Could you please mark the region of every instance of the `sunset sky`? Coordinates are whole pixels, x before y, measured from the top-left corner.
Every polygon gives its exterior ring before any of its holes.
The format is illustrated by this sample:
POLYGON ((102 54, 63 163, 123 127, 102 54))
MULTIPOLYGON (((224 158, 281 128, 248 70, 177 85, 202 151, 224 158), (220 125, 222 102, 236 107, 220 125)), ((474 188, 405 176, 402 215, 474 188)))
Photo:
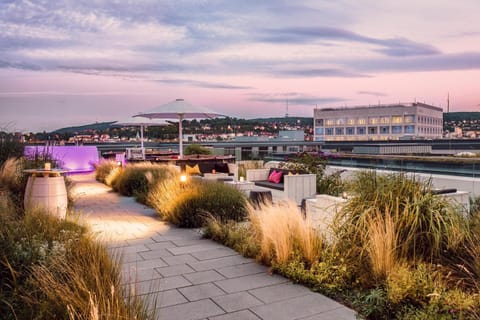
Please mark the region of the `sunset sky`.
POLYGON ((230 116, 248 118, 285 115, 287 101, 290 115, 313 116, 314 107, 336 107, 419 101, 446 108, 448 93, 450 97, 450 111, 480 111, 480 0, 407 0, 403 1, 353 0, 324 1, 318 0, 237 0, 136 0, 18 1, 0 0, 0 131, 49 131, 67 126, 124 119, 179 98, 230 116))

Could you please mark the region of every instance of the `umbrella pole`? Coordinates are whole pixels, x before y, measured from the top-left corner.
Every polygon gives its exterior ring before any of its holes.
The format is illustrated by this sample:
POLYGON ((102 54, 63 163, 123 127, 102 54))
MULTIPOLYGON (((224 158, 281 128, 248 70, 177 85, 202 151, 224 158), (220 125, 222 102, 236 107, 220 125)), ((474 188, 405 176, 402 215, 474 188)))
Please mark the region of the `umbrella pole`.
POLYGON ((183 157, 183 132, 182 126, 183 116, 184 116, 183 114, 179 114, 179 158, 182 159, 183 157))
POLYGON ((142 125, 140 125, 141 131, 141 143, 142 157, 144 161, 145 159, 144 142, 144 126, 142 125))

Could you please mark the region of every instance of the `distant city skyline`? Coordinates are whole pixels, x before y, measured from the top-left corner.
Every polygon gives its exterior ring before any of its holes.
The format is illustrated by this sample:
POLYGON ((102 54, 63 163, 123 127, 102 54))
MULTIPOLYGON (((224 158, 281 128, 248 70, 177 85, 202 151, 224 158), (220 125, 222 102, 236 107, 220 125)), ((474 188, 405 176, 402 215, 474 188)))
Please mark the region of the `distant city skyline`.
POLYGON ((448 94, 450 98, 450 111, 480 111, 480 28, 478 22, 479 0, 451 1, 447 0, 393 1, 356 0, 334 1, 301 0, 233 1, 159 0, 127 1, 7 1, 0 2, 0 130, 30 132, 49 131, 63 127, 99 122, 120 120, 180 98, 229 116, 243 118, 285 116, 287 102, 289 115, 313 117, 313 108, 367 105, 419 101, 446 109, 448 94))

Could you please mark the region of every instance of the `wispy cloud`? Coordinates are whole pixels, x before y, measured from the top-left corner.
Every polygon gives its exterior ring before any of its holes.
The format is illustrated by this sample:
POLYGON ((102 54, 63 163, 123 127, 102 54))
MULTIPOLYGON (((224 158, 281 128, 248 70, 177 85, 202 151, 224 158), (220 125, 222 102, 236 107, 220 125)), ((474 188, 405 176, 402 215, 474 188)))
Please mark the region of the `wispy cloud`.
POLYGON ((444 54, 425 57, 393 58, 383 59, 360 59, 345 61, 345 65, 352 67, 359 72, 382 72, 405 71, 434 71, 457 70, 469 70, 480 69, 480 52, 467 52, 465 53, 444 54))
POLYGON ((206 88, 225 89, 243 90, 248 89, 253 89, 252 87, 235 85, 220 83, 215 83, 206 81, 202 81, 183 79, 162 79, 160 80, 153 80, 156 82, 170 84, 175 84, 190 85, 196 87, 206 88))
POLYGON ((364 91, 358 91, 357 94, 362 95, 368 95, 378 97, 384 97, 389 96, 385 93, 376 91, 370 91, 366 90, 364 91))
POLYGON ((428 44, 424 44, 403 38, 393 38, 383 39, 366 36, 344 29, 328 27, 291 27, 289 28, 268 28, 261 31, 258 40, 263 41, 277 43, 311 43, 328 40, 329 41, 355 42, 380 46, 380 48, 375 50, 388 56, 432 55, 441 53, 438 49, 428 44))
POLYGON ((287 104, 293 105, 314 106, 318 104, 335 103, 339 102, 346 101, 346 99, 338 97, 318 97, 300 93, 264 93, 262 94, 253 94, 249 95, 249 100, 259 102, 264 102, 280 104, 286 105, 287 104))

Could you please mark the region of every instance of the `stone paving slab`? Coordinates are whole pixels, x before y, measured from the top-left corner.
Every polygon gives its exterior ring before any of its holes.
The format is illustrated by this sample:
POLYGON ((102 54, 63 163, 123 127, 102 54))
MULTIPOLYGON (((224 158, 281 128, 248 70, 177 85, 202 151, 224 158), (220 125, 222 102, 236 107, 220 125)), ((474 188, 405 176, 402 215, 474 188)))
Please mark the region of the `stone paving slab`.
POLYGON ((270 275, 269 268, 258 264, 254 260, 245 258, 234 251, 210 240, 203 239, 200 231, 195 229, 179 229, 161 220, 152 209, 135 202, 133 198, 122 197, 94 180, 94 174, 70 176, 74 183, 73 193, 76 211, 80 213, 80 220, 88 224, 101 240, 106 243, 111 254, 115 256, 122 255, 122 280, 130 291, 145 298, 156 311, 156 319, 166 320, 189 319, 221 320, 296 319, 311 320, 338 319, 342 320, 355 319, 355 312, 336 302, 299 285, 292 284, 289 280, 277 275, 270 275))
POLYGON ((264 303, 253 296, 247 292, 244 291, 215 297, 212 299, 223 309, 228 312, 233 312, 249 308, 254 306, 263 305, 264 303))
POLYGON ((187 320, 193 320, 200 319, 226 313, 218 307, 211 299, 205 299, 201 300, 163 308, 158 309, 157 313, 158 319, 187 320))
POLYGON ((291 299, 276 302, 259 306, 252 307, 251 310, 262 319, 267 320, 281 320, 298 319, 333 311, 340 308, 345 308, 338 303, 319 294, 312 293, 312 294, 291 299))
POLYGON ((243 311, 234 312, 218 316, 208 318, 210 319, 208 320, 259 320, 260 318, 248 310, 241 310, 243 311))
POLYGON ((223 276, 214 270, 207 270, 209 271, 204 271, 196 272, 188 274, 184 274, 184 277, 193 284, 200 284, 210 282, 212 282, 225 279, 223 276))
POLYGON ((276 275, 271 275, 262 273, 264 274, 258 274, 224 280, 217 281, 214 283, 225 291, 225 292, 230 293, 249 290, 273 285, 281 283, 288 282, 286 278, 276 275))

